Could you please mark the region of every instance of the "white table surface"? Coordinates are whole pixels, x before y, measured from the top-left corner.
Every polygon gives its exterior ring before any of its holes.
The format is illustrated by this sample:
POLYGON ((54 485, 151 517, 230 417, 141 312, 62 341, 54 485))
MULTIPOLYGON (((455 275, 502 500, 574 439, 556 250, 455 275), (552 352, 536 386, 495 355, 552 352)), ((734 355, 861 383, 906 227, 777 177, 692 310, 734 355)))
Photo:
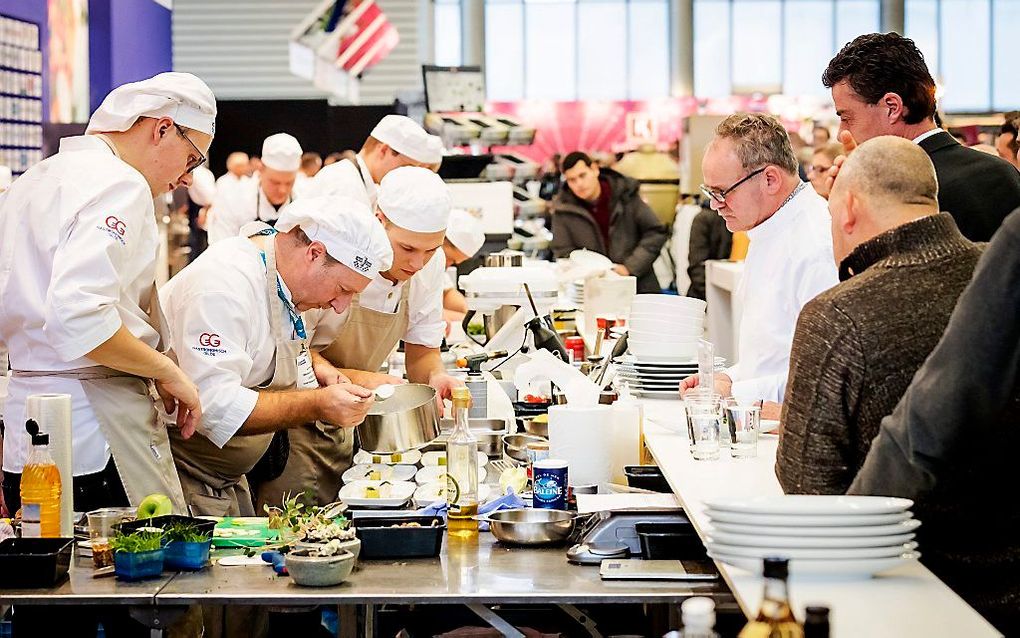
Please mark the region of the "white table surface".
MULTIPOLYGON (((833 637, 901 638, 914 636, 929 638, 942 636, 957 638, 1001 635, 965 602, 921 564, 916 562, 868 579, 840 579, 816 576, 792 577, 790 583, 791 601, 798 616, 803 618, 804 607, 811 604, 823 604, 829 607, 833 637)), ((757 458, 733 460, 725 447, 717 461, 695 461, 689 452, 682 403, 678 400, 645 400, 645 439, 649 449, 703 540, 709 523, 703 503, 714 498, 783 494, 773 470, 778 443, 777 437, 762 437, 759 442, 757 458)), ((718 567, 745 614, 756 615, 761 601, 764 579, 741 569, 717 562, 718 567)))

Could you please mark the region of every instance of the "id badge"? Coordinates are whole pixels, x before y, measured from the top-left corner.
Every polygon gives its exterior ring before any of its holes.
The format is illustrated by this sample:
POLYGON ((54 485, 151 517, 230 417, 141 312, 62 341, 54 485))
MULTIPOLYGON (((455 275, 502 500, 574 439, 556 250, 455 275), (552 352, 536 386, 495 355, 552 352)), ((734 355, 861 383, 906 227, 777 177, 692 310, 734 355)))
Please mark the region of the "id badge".
POLYGON ((301 389, 314 389, 319 387, 312 364, 310 353, 307 348, 302 347, 296 358, 297 372, 297 387, 301 389))

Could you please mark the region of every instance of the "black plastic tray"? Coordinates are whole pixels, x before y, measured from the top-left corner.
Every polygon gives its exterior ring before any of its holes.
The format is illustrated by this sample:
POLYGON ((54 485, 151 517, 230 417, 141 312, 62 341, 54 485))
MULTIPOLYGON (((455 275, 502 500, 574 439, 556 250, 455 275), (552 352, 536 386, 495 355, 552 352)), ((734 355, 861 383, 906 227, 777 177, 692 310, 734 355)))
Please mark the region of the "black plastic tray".
POLYGON ((352 520, 357 536, 362 542, 360 557, 366 559, 414 558, 435 557, 439 555, 447 527, 443 517, 423 516, 375 516, 359 517, 355 516, 352 520), (421 527, 392 527, 395 525, 410 522, 420 523, 421 527), (437 519, 440 524, 432 525, 437 519))
POLYGON ((200 533, 206 534, 212 538, 216 521, 179 515, 165 515, 151 518, 139 519, 132 521, 124 522, 116 525, 113 527, 126 535, 144 527, 151 527, 163 529, 175 524, 182 523, 186 523, 194 525, 200 533))
POLYGON ((671 493, 672 491, 669 485, 659 467, 651 465, 641 465, 637 466, 625 466, 624 471, 629 486, 635 488, 644 489, 657 492, 671 493))
POLYGON ((69 569, 74 541, 74 538, 11 538, 0 542, 0 588, 30 588, 53 587, 66 577, 69 569))
POLYGON ((706 550, 691 522, 683 523, 636 523, 634 527, 641 546, 642 557, 648 560, 692 560, 705 559, 707 555, 706 550))

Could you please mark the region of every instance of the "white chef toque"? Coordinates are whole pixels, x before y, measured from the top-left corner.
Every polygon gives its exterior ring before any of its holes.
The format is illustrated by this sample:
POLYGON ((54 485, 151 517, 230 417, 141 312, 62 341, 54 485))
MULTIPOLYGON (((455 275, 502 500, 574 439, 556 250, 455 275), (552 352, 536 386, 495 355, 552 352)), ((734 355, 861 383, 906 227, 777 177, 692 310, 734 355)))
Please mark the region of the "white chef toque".
POLYGON ((453 201, 449 189, 438 175, 425 168, 405 166, 394 169, 387 173, 380 183, 377 205, 380 211, 393 223, 407 230, 424 233, 431 233, 446 230, 453 201))
POLYGON ((372 137, 385 144, 395 151, 421 164, 439 164, 443 158, 443 150, 442 143, 439 137, 429 134, 419 125, 408 117, 399 115, 386 115, 376 126, 371 133, 372 137))
POLYGON ((278 171, 295 172, 300 168, 301 156, 303 151, 297 139, 286 133, 278 133, 265 138, 263 143, 261 159, 264 166, 278 171))
POLYGON ((331 257, 369 279, 390 268, 393 258, 392 248, 386 232, 366 204, 349 197, 336 195, 323 197, 311 197, 294 200, 282 209, 274 228, 281 232, 287 232, 298 226, 311 240, 321 242, 331 257))
POLYGON ((481 220, 464 209, 456 208, 451 210, 446 236, 450 243, 468 257, 472 257, 484 244, 485 236, 482 226, 481 220))
POLYGON ((115 88, 108 94, 92 116, 86 128, 86 133, 116 132, 128 130, 140 117, 169 117, 178 125, 213 136, 215 131, 216 105, 215 96, 203 81, 190 73, 166 72, 142 81, 125 84, 115 88))

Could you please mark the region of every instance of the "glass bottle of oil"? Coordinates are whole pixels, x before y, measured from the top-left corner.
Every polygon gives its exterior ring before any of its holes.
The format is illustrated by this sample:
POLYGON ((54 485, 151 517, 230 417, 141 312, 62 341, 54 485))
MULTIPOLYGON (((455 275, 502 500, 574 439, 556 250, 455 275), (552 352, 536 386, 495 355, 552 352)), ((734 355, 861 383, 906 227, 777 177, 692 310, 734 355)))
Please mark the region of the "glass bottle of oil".
POLYGON ((38 424, 31 419, 25 424, 32 441, 32 449, 23 470, 20 488, 22 507, 22 535, 26 537, 60 538, 60 504, 62 489, 60 473, 48 449, 49 435, 40 431, 38 424))
POLYGON ((795 617, 789 602, 787 579, 789 562, 787 558, 765 557, 763 575, 765 580, 763 600, 757 618, 746 625, 739 634, 739 638, 804 638, 804 630, 795 617))
POLYGON ((471 401, 470 393, 468 387, 458 387, 453 389, 452 395, 455 424, 447 443, 447 479, 448 529, 450 537, 471 538, 478 535, 478 521, 474 518, 478 512, 478 466, 477 461, 478 443, 469 428, 468 414, 471 401))

